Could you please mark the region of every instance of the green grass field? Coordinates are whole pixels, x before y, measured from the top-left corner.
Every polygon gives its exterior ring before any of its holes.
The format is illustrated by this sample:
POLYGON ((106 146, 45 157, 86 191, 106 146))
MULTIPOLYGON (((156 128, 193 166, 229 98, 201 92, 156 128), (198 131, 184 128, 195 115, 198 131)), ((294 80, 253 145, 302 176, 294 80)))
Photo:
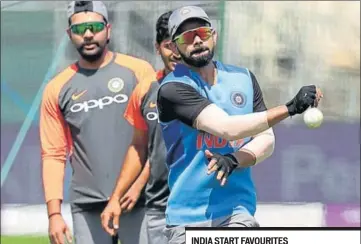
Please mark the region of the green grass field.
POLYGON ((1 236, 1 244, 50 244, 48 237, 38 237, 20 236, 1 236))

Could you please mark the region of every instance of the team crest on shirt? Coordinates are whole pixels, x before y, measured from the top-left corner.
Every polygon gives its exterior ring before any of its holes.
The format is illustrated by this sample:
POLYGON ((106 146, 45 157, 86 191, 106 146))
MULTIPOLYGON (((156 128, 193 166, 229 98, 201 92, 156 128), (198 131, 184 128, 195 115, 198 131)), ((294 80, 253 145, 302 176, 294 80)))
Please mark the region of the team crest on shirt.
POLYGON ((230 97, 232 104, 236 107, 241 108, 245 106, 246 102, 246 98, 245 94, 244 94, 241 92, 233 92, 232 94, 231 92, 231 97, 230 97))
POLYGON ((121 78, 117 78, 117 77, 115 78, 111 78, 113 79, 109 80, 108 85, 108 89, 112 92, 117 93, 121 91, 124 87, 124 82, 121 78))

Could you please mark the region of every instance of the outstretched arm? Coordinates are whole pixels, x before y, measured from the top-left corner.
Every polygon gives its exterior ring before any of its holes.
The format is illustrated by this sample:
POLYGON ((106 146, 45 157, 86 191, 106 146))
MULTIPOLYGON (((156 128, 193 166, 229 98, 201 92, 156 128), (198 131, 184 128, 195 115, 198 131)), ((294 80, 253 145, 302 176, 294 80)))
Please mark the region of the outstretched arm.
POLYGON ((316 86, 307 86, 302 88, 296 98, 286 105, 282 105, 263 112, 259 112, 243 115, 229 115, 223 110, 216 105, 211 103, 208 99, 200 95, 194 88, 188 85, 175 82, 171 82, 162 86, 158 93, 158 109, 161 122, 168 122, 177 119, 190 126, 230 141, 244 138, 258 134, 264 131, 292 115, 298 113, 302 113, 311 105, 315 104, 316 94, 316 86))

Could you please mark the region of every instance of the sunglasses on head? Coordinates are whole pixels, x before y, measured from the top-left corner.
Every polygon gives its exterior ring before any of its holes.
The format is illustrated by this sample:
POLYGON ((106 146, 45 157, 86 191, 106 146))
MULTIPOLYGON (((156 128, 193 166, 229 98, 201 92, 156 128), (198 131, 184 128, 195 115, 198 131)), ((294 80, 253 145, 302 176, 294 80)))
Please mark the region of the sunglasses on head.
POLYGON ((179 44, 192 44, 194 40, 194 39, 197 35, 202 41, 206 41, 207 40, 211 37, 213 33, 213 29, 210 27, 200 27, 198 28, 186 31, 177 36, 174 40, 179 44))
POLYGON ((84 22, 86 23, 75 24, 70 26, 70 29, 72 33, 80 35, 84 35, 85 33, 88 29, 93 33, 97 33, 103 31, 105 27, 105 23, 103 22, 84 22))

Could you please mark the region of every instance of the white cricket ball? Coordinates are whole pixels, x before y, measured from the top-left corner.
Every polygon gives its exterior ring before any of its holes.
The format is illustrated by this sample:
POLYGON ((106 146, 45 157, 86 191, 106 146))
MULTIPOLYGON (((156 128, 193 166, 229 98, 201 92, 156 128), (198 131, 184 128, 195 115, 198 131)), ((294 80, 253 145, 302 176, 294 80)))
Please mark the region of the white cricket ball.
POLYGON ((314 107, 313 108, 309 108, 309 109, 305 111, 304 116, 303 118, 306 125, 310 128, 317 128, 322 124, 323 120, 323 114, 318 108, 314 107))

